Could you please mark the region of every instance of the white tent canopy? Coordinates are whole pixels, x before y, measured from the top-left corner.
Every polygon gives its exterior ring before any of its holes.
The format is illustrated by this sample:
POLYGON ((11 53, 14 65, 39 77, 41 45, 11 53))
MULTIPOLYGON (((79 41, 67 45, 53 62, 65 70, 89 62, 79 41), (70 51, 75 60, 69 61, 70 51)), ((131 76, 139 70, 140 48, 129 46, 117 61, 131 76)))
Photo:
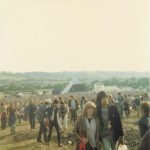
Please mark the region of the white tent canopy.
POLYGON ((73 79, 64 89, 61 93, 61 94, 65 94, 68 93, 73 86, 73 85, 80 84, 80 81, 76 80, 78 79, 73 79))

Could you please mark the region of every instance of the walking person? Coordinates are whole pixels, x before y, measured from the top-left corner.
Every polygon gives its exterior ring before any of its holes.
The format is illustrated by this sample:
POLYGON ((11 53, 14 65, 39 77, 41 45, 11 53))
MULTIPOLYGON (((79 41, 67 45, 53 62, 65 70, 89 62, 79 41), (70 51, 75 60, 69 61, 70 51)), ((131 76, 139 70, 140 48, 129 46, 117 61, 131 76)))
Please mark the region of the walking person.
POLYGON ((79 108, 79 101, 78 103, 77 98, 76 100, 72 94, 69 98, 69 109, 71 113, 71 122, 72 120, 74 124, 77 118, 77 111, 79 108))
POLYGON ((103 91, 102 91, 97 94, 97 115, 99 119, 100 125, 99 131, 100 135, 100 139, 102 144, 103 150, 115 150, 117 140, 119 144, 121 143, 122 145, 123 141, 123 132, 122 125, 119 113, 117 107, 114 105, 110 105, 108 104, 108 100, 105 92, 103 91))
POLYGON ((144 93, 143 97, 143 101, 150 102, 150 99, 147 93, 144 93))
POLYGON ((143 137, 146 132, 147 132, 150 127, 150 106, 148 102, 143 102, 141 105, 141 110, 142 116, 139 121, 138 124, 139 124, 139 128, 141 137, 143 137))
POLYGON ((107 96, 109 105, 115 105, 115 102, 113 96, 111 94, 107 94, 109 95, 107 96))
POLYGON ((32 132, 35 131, 35 113, 37 108, 35 104, 34 104, 32 100, 30 100, 30 102, 28 106, 29 117, 29 121, 30 127, 32 132))
POLYGON ((76 146, 75 150, 82 150, 80 149, 87 150, 100 150, 99 133, 99 121, 96 116, 96 106, 93 102, 89 101, 85 104, 85 106, 83 110, 83 114, 80 116, 78 118, 76 122, 74 131, 76 136, 76 146))
POLYGON ((117 99, 118 99, 118 100, 117 104, 120 117, 123 118, 123 110, 124 102, 124 98, 121 94, 119 91, 117 99))
POLYGON ((49 101, 46 100, 43 104, 43 101, 39 106, 39 107, 36 111, 36 117, 40 125, 40 127, 37 138, 37 142, 39 143, 43 143, 41 139, 42 133, 44 136, 44 142, 47 143, 47 130, 45 122, 46 114, 46 110, 49 104, 50 104, 49 101))
POLYGON ((141 100, 138 94, 137 96, 136 94, 135 99, 135 103, 137 114, 138 118, 140 115, 140 110, 141 100))
POLYGON ((12 135, 14 135, 16 131, 15 128, 16 116, 15 107, 14 109, 12 104, 11 104, 8 110, 8 117, 10 129, 12 135))
POLYGON ((126 116, 126 118, 130 117, 130 112, 129 103, 130 105, 129 99, 127 95, 125 95, 124 98, 125 98, 124 101, 124 109, 126 116))
POLYGON ((83 108, 85 104, 85 96, 83 96, 80 101, 80 106, 82 112, 83 110, 83 108))
POLYGON ((58 121, 59 119, 59 125, 61 130, 62 131, 60 132, 65 134, 67 129, 67 125, 68 111, 69 111, 68 104, 67 106, 63 100, 61 100, 60 103, 59 117, 58 121))
POLYGON ((46 109, 46 113, 49 120, 49 130, 47 142, 48 144, 48 146, 51 140, 52 132, 54 126, 57 132, 57 135, 58 147, 62 147, 61 142, 60 129, 58 120, 59 116, 59 101, 56 99, 54 99, 53 105, 50 107, 46 109))
POLYGON ((2 130, 6 129, 7 119, 7 115, 5 105, 4 103, 1 103, 1 111, 0 109, 1 113, 1 128, 2 130))
POLYGON ((23 113, 22 106, 20 104, 17 109, 17 113, 16 111, 17 117, 19 124, 21 124, 21 121, 23 117, 23 113))

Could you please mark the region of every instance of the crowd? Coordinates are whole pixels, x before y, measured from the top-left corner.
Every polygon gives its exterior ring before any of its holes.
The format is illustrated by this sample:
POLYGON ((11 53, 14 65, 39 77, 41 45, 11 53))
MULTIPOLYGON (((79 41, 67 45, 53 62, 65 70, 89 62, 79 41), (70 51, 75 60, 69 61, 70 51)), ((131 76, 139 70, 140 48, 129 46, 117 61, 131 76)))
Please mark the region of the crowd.
POLYGON ((50 145, 52 135, 54 126, 57 136, 58 147, 62 147, 61 137, 62 135, 66 136, 66 132, 68 128, 68 123, 72 125, 72 128, 76 143, 75 149, 78 150, 115 150, 118 145, 123 144, 124 140, 123 141, 124 131, 123 133, 122 119, 123 117, 130 118, 131 109, 135 110, 139 119, 138 126, 139 124, 139 130, 141 137, 141 143, 138 150, 144 150, 150 146, 148 140, 150 139, 145 137, 149 136, 150 122, 150 105, 149 103, 150 99, 146 93, 142 95, 125 94, 119 93, 115 96, 111 94, 101 91, 95 96, 77 95, 57 96, 45 97, 41 98, 37 97, 29 97, 24 100, 18 100, 8 101, 7 99, 1 100, 0 112, 1 122, 1 129, 4 130, 8 126, 10 127, 10 131, 13 136, 16 132, 16 120, 20 125, 23 120, 28 120, 30 126, 31 132, 35 132, 36 121, 40 125, 37 138, 37 143, 45 143, 46 145, 50 145), (42 139, 42 134, 44 138, 42 139))

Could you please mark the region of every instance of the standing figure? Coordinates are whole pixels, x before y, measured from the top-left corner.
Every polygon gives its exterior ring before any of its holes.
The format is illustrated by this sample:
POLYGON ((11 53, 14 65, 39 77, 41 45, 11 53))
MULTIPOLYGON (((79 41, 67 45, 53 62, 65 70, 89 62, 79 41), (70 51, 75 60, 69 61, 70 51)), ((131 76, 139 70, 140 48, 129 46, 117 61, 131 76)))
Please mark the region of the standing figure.
POLYGON ((65 133, 67 128, 67 120, 68 116, 67 118, 68 114, 68 105, 66 105, 64 101, 61 100, 60 103, 59 117, 59 124, 61 131, 61 133, 65 133))
POLYGON ((99 133, 99 121, 97 117, 96 116, 96 107, 94 103, 90 101, 88 101, 85 105, 83 112, 83 115, 79 116, 76 122, 74 131, 76 136, 76 146, 75 150, 100 150, 99 133))
POLYGON ((58 119, 59 117, 59 101, 56 99, 55 99, 52 106, 46 109, 46 113, 49 120, 49 127, 48 142, 47 140, 49 146, 49 142, 51 141, 52 132, 54 126, 57 132, 57 135, 58 147, 62 147, 61 143, 61 139, 59 125, 58 119))
POLYGON ((130 117, 130 111, 129 107, 130 101, 129 103, 129 98, 126 94, 125 96, 124 105, 124 109, 126 116, 126 118, 130 117))
POLYGON ((79 102, 75 99, 73 95, 72 94, 69 98, 69 107, 71 114, 71 122, 72 120, 75 124, 75 122, 77 118, 77 111, 79 107, 79 102))
POLYGON ((143 137, 143 135, 147 132, 150 127, 150 106, 148 102, 143 102, 141 105, 141 110, 142 116, 139 121, 139 128, 141 137, 143 137))
POLYGON ((37 108, 35 104, 34 104, 32 100, 31 99, 29 106, 28 105, 29 117, 29 122, 31 129, 31 131, 35 131, 35 113, 37 108))
POLYGON ((108 100, 105 92, 103 91, 101 91, 101 92, 97 94, 97 115, 99 119, 100 126, 99 130, 101 143, 102 143, 103 150, 115 150, 116 144, 117 140, 119 144, 122 144, 123 142, 123 132, 122 125, 119 113, 117 107, 114 105, 110 105, 108 104, 108 100))
POLYGON ((140 108, 141 100, 138 94, 137 96, 136 94, 135 99, 135 105, 136 107, 135 108, 137 112, 137 115, 139 118, 140 114, 140 108))
POLYGON ((124 98, 119 91, 118 96, 117 100, 118 98, 118 103, 117 104, 119 113, 121 118, 123 118, 123 110, 124 102, 124 98))
POLYGON ((85 97, 83 96, 80 101, 80 106, 82 112, 83 110, 83 108, 85 104, 85 97))
POLYGON ((144 101, 149 101, 150 103, 150 99, 147 93, 144 93, 143 98, 144 101))
POLYGON ((1 128, 2 130, 6 128, 7 120, 7 115, 5 105, 4 103, 1 103, 1 111, 0 109, 1 115, 1 128))
POLYGON ((49 104, 49 102, 47 101, 43 102, 45 103, 40 103, 39 107, 36 111, 36 117, 40 125, 40 128, 38 133, 37 142, 39 143, 43 143, 41 139, 42 133, 44 136, 44 142, 47 143, 47 130, 45 122, 46 114, 46 110, 49 104))
POLYGON ((8 117, 10 129, 12 135, 15 134, 15 127, 16 117, 16 113, 15 110, 16 112, 15 107, 14 109, 12 104, 11 104, 8 110, 8 117))

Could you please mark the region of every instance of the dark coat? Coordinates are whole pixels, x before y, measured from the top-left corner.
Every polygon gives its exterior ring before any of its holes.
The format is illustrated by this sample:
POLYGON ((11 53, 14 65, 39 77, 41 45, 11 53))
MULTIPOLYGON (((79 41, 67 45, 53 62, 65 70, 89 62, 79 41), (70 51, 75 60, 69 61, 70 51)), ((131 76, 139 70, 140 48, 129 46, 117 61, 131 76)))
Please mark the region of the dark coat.
POLYGON ((14 124, 15 124, 16 120, 16 114, 14 109, 12 108, 10 108, 9 110, 8 121, 9 119, 9 124, 10 126, 14 124))
MULTIPOLYGON (((52 107, 48 107, 46 110, 46 116, 49 120, 50 121, 53 113, 54 107, 55 106, 50 106, 52 107)), ((57 112, 59 115, 59 108, 57 108, 57 112)), ((58 118, 57 119, 58 121, 58 118)))
POLYGON ((46 110, 46 118, 47 116, 50 121, 53 111, 53 109, 54 109, 52 105, 50 108, 49 106, 46 110))
POLYGON ((140 131, 141 137, 147 132, 150 126, 149 124, 149 120, 147 119, 150 119, 150 117, 148 116, 143 116, 139 121, 139 123, 138 121, 140 131))
MULTIPOLYGON (((114 105, 112 105, 108 107, 109 115, 109 120, 111 125, 111 129, 110 129, 112 132, 113 137, 114 141, 114 142, 118 142, 117 141, 120 136, 123 136, 123 130, 121 121, 119 113, 117 107, 114 105)), ((103 125, 103 120, 101 112, 101 107, 99 106, 97 106, 97 115, 99 119, 100 123, 101 128, 103 125)))
POLYGON ((36 113, 37 108, 35 104, 29 104, 28 109, 29 113, 29 117, 31 117, 35 116, 35 111, 36 113))
POLYGON ((140 145, 137 150, 149 150, 150 148, 150 141, 149 143, 150 139, 150 129, 149 129, 142 138, 140 145))
POLYGON ((46 116, 45 111, 46 113, 46 107, 47 105, 45 104, 41 104, 38 109, 37 109, 35 113, 36 117, 39 122, 44 122, 44 120, 46 116))

